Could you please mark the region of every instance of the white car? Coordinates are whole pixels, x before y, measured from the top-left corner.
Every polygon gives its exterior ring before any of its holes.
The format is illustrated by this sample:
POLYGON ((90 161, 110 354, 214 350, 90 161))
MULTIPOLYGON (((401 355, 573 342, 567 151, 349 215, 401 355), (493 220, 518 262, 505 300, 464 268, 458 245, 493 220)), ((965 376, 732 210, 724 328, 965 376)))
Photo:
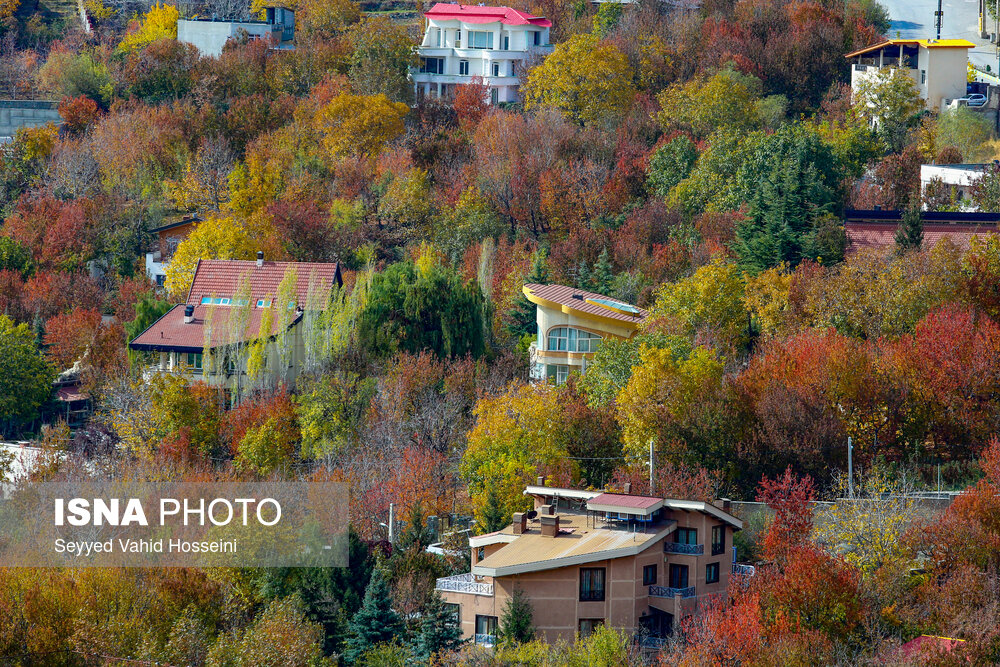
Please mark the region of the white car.
POLYGON ((963 102, 970 107, 979 107, 984 106, 987 102, 987 97, 982 94, 971 94, 956 101, 963 102))

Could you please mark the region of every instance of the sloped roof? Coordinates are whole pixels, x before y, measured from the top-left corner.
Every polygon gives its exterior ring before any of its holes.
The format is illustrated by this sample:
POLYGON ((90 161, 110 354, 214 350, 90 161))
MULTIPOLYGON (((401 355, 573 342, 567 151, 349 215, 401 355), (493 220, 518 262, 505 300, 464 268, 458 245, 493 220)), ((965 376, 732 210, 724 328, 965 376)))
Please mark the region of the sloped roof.
POLYGON ((574 311, 592 316, 621 322, 638 324, 648 315, 647 311, 608 296, 562 285, 550 284, 545 285, 531 283, 523 285, 523 293, 532 303, 550 307, 557 307, 565 312, 574 311))
POLYGON ((598 511, 616 511, 644 516, 650 514, 664 505, 664 498, 608 493, 603 493, 587 501, 587 509, 598 511))
POLYGON ((926 39, 891 39, 884 42, 851 52, 845 55, 846 58, 854 57, 885 48, 891 46, 917 46, 930 49, 951 48, 961 48, 970 49, 975 47, 975 44, 970 41, 962 39, 944 39, 940 40, 926 39))
POLYGON ((499 22, 506 25, 533 25, 539 27, 551 27, 551 21, 542 17, 534 16, 509 7, 491 7, 450 3, 437 3, 428 11, 424 13, 425 17, 441 20, 458 20, 466 23, 481 24, 499 22))
POLYGON ((197 266, 186 303, 199 305, 204 297, 233 297, 238 289, 240 281, 245 274, 249 279, 252 303, 263 298, 273 298, 277 293, 279 285, 289 269, 296 272, 296 299, 304 303, 308 295, 311 279, 318 286, 329 287, 334 284, 343 285, 339 263, 305 263, 264 261, 260 268, 253 260, 200 260, 197 266))
MULTIPOLYGON (((923 245, 931 248, 946 237, 958 247, 963 249, 968 247, 973 237, 999 233, 996 223, 971 224, 951 223, 930 223, 925 221, 923 225, 923 245)), ((895 246, 895 235, 898 223, 893 221, 879 222, 849 222, 845 224, 849 253, 864 248, 886 248, 895 246)))

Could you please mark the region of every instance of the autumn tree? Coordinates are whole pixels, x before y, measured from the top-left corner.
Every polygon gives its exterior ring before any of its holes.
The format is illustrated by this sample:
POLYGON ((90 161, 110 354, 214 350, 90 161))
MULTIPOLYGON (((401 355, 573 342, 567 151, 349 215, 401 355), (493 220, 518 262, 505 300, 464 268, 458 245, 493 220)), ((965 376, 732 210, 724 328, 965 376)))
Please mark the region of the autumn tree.
POLYGON ((1000 166, 992 164, 987 166, 982 175, 976 179, 971 188, 970 198, 979 211, 986 212, 1000 212, 1000 166))
POLYGON ((816 498, 816 490, 812 478, 808 476, 801 477, 794 475, 789 467, 781 476, 771 479, 763 477, 758 486, 757 501, 765 503, 774 513, 774 517, 764 539, 763 552, 768 559, 782 561, 798 547, 806 543, 809 538, 813 525, 813 512, 811 504, 816 498))
POLYGON ((903 70, 890 66, 879 69, 874 75, 862 79, 854 93, 854 103, 862 116, 871 122, 887 148, 893 152, 899 152, 905 145, 907 132, 916 122, 917 115, 924 107, 915 83, 903 70))
POLYGON ((710 77, 697 77, 685 83, 674 83, 658 95, 661 108, 657 118, 664 129, 690 132, 697 139, 704 139, 720 129, 736 132, 758 129, 761 124, 755 105, 761 97, 762 88, 760 80, 752 76, 745 75, 731 68, 725 68, 710 77))
POLYGON ((160 39, 177 39, 177 22, 180 14, 175 6, 157 3, 152 5, 136 28, 124 37, 117 47, 118 53, 126 53, 139 50, 160 39))
POLYGON ((468 83, 456 85, 452 104, 461 123, 467 127, 475 127, 482 118, 489 110, 490 104, 489 87, 484 84, 481 76, 475 75, 468 83))
POLYGON ((56 368, 66 369, 82 358, 91 346, 101 321, 101 315, 97 310, 76 309, 68 313, 57 315, 49 319, 46 325, 44 341, 47 356, 56 368))
POLYGON ((901 252, 913 249, 919 249, 923 241, 923 227, 922 214, 919 208, 907 208, 902 215, 901 221, 896 231, 895 238, 896 247, 901 252))
POLYGON ((404 103, 390 101, 384 94, 364 95, 353 95, 345 93, 337 96, 316 114, 316 127, 323 139, 324 145, 330 155, 336 158, 349 155, 377 156, 387 144, 403 132, 403 119, 409 109, 404 103))
POLYGON ((635 92, 627 60, 616 47, 599 41, 595 35, 584 34, 574 36, 555 47, 554 51, 543 62, 528 73, 522 91, 527 109, 550 106, 559 110, 575 122, 584 125, 598 125, 611 122, 630 104, 635 92))
MULTIPOLYGON (((412 87, 407 78, 409 69, 418 63, 413 41, 404 26, 395 23, 386 17, 379 16, 366 18, 349 29, 347 35, 351 45, 351 52, 348 61, 348 74, 353 90, 364 96, 383 96, 394 103, 407 102, 412 95, 412 87)), ((377 116, 370 116, 369 122, 377 116)))

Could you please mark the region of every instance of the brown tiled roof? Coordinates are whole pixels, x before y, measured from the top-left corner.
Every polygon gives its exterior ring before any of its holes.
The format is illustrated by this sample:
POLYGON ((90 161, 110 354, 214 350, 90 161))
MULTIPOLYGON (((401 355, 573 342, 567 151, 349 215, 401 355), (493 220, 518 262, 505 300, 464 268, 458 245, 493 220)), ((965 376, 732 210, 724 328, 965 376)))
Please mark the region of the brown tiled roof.
MULTIPOLYGON (((258 337, 265 308, 255 306, 259 299, 274 299, 287 269, 293 266, 297 272, 296 299, 300 305, 306 305, 310 283, 324 288, 342 284, 339 263, 325 263, 265 262, 259 269, 254 261, 230 260, 201 260, 198 265, 186 303, 175 306, 130 343, 130 348, 138 351, 169 350, 188 352, 200 352, 205 346, 205 319, 213 308, 210 346, 214 347, 232 342, 228 322, 234 307, 201 305, 202 299, 206 297, 233 298, 243 275, 248 275, 251 290, 249 319, 241 340, 248 340, 258 337), (194 306, 192 322, 184 323, 184 311, 187 306, 194 306)), ((270 334, 275 335, 279 326, 279 313, 275 310, 270 334)), ((291 325, 295 324, 301 317, 295 314, 291 325)))
POLYGON ((239 282, 243 275, 248 275, 251 289, 251 298, 254 303, 261 298, 274 297, 287 270, 292 267, 297 271, 297 279, 296 294, 298 299, 304 302, 308 294, 310 281, 314 275, 317 285, 328 287, 335 283, 342 284, 339 263, 302 263, 265 261, 262 267, 258 268, 255 261, 237 260, 202 260, 198 263, 186 303, 199 305, 203 297, 233 297, 238 288, 239 282))
POLYGON ((576 288, 562 285, 552 284, 545 285, 530 283, 525 285, 523 289, 540 299, 561 305, 583 313, 615 320, 638 323, 648 315, 647 311, 605 295, 590 292, 576 288), (586 302, 587 299, 595 300, 597 299, 609 301, 622 305, 626 309, 636 308, 639 314, 631 315, 598 305, 586 302))
MULTIPOLYGON (((895 245, 895 235, 898 223, 894 222, 847 222, 845 226, 849 251, 855 251, 866 248, 887 248, 895 245)), ((933 223, 924 222, 923 229, 925 247, 931 247, 944 238, 948 238, 953 243, 960 248, 967 248, 973 236, 998 233, 997 224, 987 223, 983 224, 933 223)))

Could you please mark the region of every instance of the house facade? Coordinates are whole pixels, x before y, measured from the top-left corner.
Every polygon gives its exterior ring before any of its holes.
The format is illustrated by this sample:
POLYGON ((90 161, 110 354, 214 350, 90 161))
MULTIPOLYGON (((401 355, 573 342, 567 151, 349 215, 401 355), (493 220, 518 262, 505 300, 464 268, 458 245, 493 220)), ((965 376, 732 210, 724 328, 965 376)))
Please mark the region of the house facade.
POLYGON ((546 54, 553 50, 548 40, 551 21, 507 7, 437 3, 424 14, 426 25, 423 41, 417 50, 421 65, 411 73, 416 97, 449 98, 454 92, 455 86, 472 82, 474 77, 480 77, 489 90, 491 103, 518 102, 519 68, 533 53, 546 54))
POLYGON ((207 18, 188 18, 178 20, 176 40, 194 45, 202 56, 219 57, 228 41, 243 36, 251 40, 262 39, 267 40, 277 49, 289 49, 293 48, 295 22, 293 9, 279 7, 267 7, 266 12, 266 20, 239 20, 215 17, 207 18))
POLYGON ((257 261, 227 260, 202 260, 198 263, 186 302, 175 306, 128 344, 132 351, 156 353, 157 361, 148 369, 148 373, 170 373, 235 390, 254 382, 268 387, 281 382, 292 383, 301 371, 305 356, 303 322, 313 304, 325 304, 328 291, 343 284, 339 263, 266 262, 259 252, 257 261), (254 341, 263 343, 262 364, 256 369, 249 368, 247 346, 254 341), (278 302, 282 292, 289 299, 287 304, 278 302))
POLYGON ((874 75, 883 67, 895 67, 898 74, 910 77, 913 81, 928 109, 936 111, 944 108, 951 100, 965 97, 968 68, 968 50, 975 46, 971 41, 960 39, 927 39, 919 40, 893 39, 885 42, 850 53, 844 56, 852 62, 851 89, 856 90, 862 81, 874 75))
POLYGON ((971 200, 972 187, 978 179, 982 177, 986 170, 987 164, 951 164, 947 165, 925 164, 920 167, 921 193, 926 194, 928 186, 936 181, 950 188, 952 199, 962 210, 975 210, 971 200))
POLYGON ((610 297, 567 286, 551 284, 543 285, 533 283, 524 285, 523 292, 526 298, 536 305, 537 339, 530 349, 531 378, 535 381, 562 383, 574 371, 583 373, 603 340, 608 338, 627 339, 632 337, 647 314, 644 310, 610 297))
POLYGON ((154 251, 145 254, 145 266, 147 275, 154 284, 161 287, 165 284, 167 267, 174 252, 181 242, 188 237, 201 221, 196 215, 149 230, 156 236, 154 251))
POLYGON ((495 643, 500 615, 516 589, 522 590, 531 607, 536 636, 550 643, 584 637, 601 624, 635 634, 642 642, 654 645, 670 636, 680 620, 697 612, 709 600, 726 592, 732 574, 752 575, 753 567, 734 564, 732 534, 743 527, 740 520, 713 504, 696 501, 538 486, 528 486, 524 493, 533 499, 533 511, 514 514, 512 525, 500 531, 471 538, 472 572, 438 580, 437 588, 457 614, 463 636, 485 646, 495 643))

